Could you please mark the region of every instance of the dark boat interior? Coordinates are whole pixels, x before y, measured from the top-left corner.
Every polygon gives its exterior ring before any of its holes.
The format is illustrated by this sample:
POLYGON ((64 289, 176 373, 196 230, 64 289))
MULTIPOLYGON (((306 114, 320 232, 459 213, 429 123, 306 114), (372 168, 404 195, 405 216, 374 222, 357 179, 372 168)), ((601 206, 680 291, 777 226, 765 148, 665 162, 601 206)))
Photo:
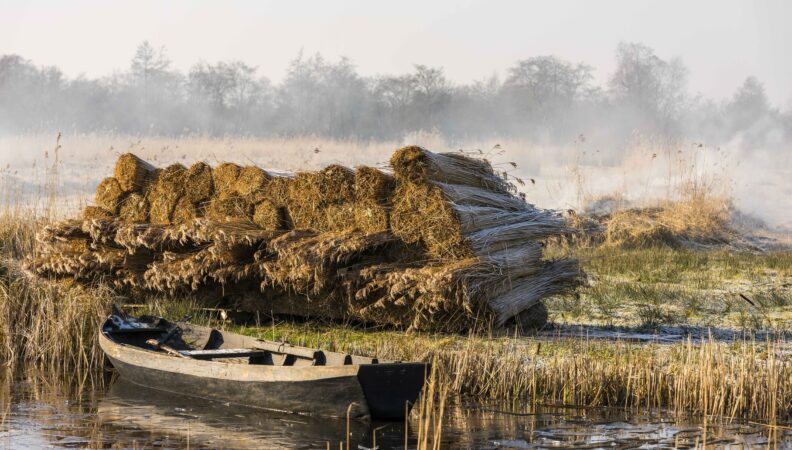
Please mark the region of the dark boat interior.
POLYGON ((152 316, 128 317, 113 314, 103 325, 102 332, 111 340, 117 343, 169 354, 175 357, 214 361, 228 363, 280 366, 317 366, 342 365, 379 364, 379 359, 334 352, 330 352, 259 339, 209 328, 196 326, 186 323, 173 323, 159 317, 152 316))

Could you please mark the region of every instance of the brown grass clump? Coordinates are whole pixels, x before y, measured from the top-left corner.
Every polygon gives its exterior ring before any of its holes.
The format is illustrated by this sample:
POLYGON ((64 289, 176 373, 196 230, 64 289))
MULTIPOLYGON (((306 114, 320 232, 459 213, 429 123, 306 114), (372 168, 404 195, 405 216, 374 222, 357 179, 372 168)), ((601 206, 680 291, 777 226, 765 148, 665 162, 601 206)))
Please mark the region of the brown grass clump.
POLYGON ((719 199, 702 195, 676 202, 665 202, 657 207, 633 208, 616 212, 603 218, 604 228, 604 245, 627 248, 638 248, 660 246, 668 246, 672 247, 727 244, 733 240, 735 235, 729 223, 729 203, 719 199))
POLYGON ((284 229, 284 221, 282 215, 282 209, 277 206, 272 202, 268 200, 263 200, 255 205, 253 216, 253 222, 261 228, 265 230, 275 231, 284 229))
POLYGON ((112 217, 112 213, 100 207, 96 206, 87 206, 83 209, 82 218, 85 220, 99 219, 112 217))
POLYGON ((676 234, 689 241, 703 243, 727 243, 735 237, 730 225, 730 213, 731 205, 729 201, 722 198, 701 193, 692 195, 683 201, 668 203, 664 206, 661 221, 676 234))
POLYGON ((109 177, 102 180, 97 188, 95 198, 97 205, 107 211, 113 214, 117 214, 119 207, 124 196, 124 192, 118 182, 114 177, 109 177))
POLYGON ((239 170, 237 178, 234 185, 234 191, 239 195, 250 198, 254 203, 264 199, 263 191, 271 177, 266 171, 256 166, 245 166, 239 170))
POLYGON ((131 153, 125 153, 118 158, 115 168, 115 178, 117 179, 121 189, 126 192, 138 191, 144 189, 151 173, 155 170, 153 166, 131 153))
POLYGON ((239 175, 240 169, 238 165, 231 163, 224 163, 216 166, 212 173, 215 191, 222 196, 232 195, 235 193, 236 181, 239 175))
POLYGON ((665 225, 659 222, 661 208, 643 208, 619 211, 611 215, 606 221, 607 225, 605 229, 605 241, 607 245, 628 248, 648 247, 658 245, 676 245, 673 234, 665 225))
POLYGON ((131 193, 123 202, 120 208, 119 215, 124 221, 134 223, 143 223, 148 222, 149 216, 149 202, 144 196, 138 193, 131 193))
POLYGON ((188 169, 185 175, 185 194, 188 200, 194 204, 199 204, 208 200, 214 194, 214 185, 211 166, 203 162, 197 162, 188 169))

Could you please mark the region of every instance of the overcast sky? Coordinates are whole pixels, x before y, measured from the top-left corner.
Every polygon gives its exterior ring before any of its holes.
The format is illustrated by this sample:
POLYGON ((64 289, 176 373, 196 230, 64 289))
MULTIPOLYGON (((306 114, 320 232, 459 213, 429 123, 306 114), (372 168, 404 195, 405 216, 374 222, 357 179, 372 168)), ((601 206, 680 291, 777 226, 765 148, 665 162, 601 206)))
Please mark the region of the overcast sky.
POLYGON ((69 1, 0 0, 0 54, 17 53, 41 65, 57 65, 68 75, 99 76, 127 68, 136 46, 143 40, 165 46, 176 68, 185 71, 200 58, 209 62, 238 59, 258 67, 260 73, 278 82, 289 63, 302 48, 307 55, 319 52, 332 60, 344 55, 352 59, 362 74, 405 73, 416 63, 444 67, 449 78, 461 84, 497 73, 502 76, 514 61, 536 55, 553 54, 572 61, 583 61, 595 67, 598 82, 604 81, 614 65, 614 50, 619 40, 647 43, 662 58, 680 56, 690 69, 690 90, 712 97, 727 97, 750 74, 763 81, 773 102, 786 108, 792 101, 792 7, 792 1, 779 0, 653 1, 571 1, 378 1, 126 1, 73 0, 69 1))

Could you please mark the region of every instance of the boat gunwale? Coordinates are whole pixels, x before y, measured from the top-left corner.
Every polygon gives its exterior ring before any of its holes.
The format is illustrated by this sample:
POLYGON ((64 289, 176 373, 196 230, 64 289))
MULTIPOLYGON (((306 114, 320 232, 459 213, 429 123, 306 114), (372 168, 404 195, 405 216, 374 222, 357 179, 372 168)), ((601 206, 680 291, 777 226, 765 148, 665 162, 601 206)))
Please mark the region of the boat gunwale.
MULTIPOLYGON (((190 358, 183 358, 131 344, 113 338, 103 328, 100 333, 100 348, 112 359, 117 359, 129 365, 184 374, 197 375, 211 378, 251 382, 282 381, 309 381, 339 377, 356 376, 361 366, 371 365, 380 366, 399 366, 425 363, 411 362, 380 361, 373 363, 338 365, 302 365, 286 366, 262 364, 243 364, 217 360, 206 360, 190 358)), ((234 333, 218 330, 219 332, 238 336, 245 338, 279 345, 284 343, 269 341, 234 333)), ((195 329, 207 331, 213 328, 188 324, 195 329)), ((318 350, 306 347, 288 345, 292 348, 318 350)), ((325 353, 346 355, 343 353, 320 350, 325 353)))

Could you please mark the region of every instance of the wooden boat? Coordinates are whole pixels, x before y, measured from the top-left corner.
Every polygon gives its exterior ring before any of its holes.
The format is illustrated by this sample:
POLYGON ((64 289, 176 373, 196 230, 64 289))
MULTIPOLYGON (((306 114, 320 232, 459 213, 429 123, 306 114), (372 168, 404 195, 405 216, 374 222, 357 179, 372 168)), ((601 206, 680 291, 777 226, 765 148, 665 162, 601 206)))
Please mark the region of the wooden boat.
POLYGON ((365 419, 402 420, 422 388, 428 368, 426 363, 406 363, 325 351, 264 340, 182 322, 172 323, 160 317, 144 316, 136 318, 113 314, 104 323, 99 336, 100 346, 121 377, 136 384, 168 392, 257 408, 313 415, 365 419))

